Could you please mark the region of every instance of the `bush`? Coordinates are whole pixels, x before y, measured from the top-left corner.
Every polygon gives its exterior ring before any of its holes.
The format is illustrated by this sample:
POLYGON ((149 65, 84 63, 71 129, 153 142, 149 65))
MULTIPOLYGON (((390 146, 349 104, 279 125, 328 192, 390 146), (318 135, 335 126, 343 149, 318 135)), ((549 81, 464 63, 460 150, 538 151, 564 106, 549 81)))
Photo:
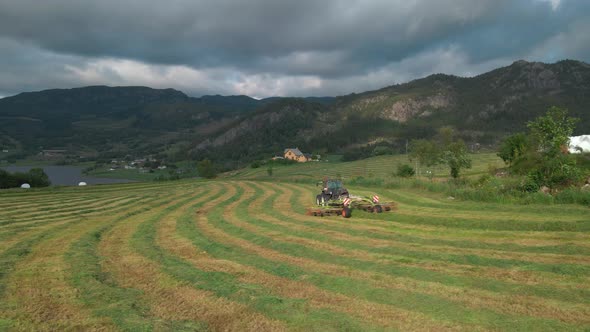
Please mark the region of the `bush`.
POLYGON ((394 152, 392 148, 385 146, 376 146, 373 150, 373 154, 374 156, 389 155, 393 154, 394 152))
POLYGON ((539 191, 539 190, 541 186, 538 181, 538 179, 534 176, 529 175, 525 177, 525 178, 522 182, 522 184, 520 188, 523 192, 527 192, 531 193, 539 191))
POLYGON ((557 193, 554 197, 556 203, 567 204, 580 204, 590 206, 590 191, 584 191, 577 188, 568 188, 564 190, 557 193))
POLYGON ((415 175, 415 171, 411 166, 406 164, 401 164, 403 165, 399 165, 397 169, 397 176, 407 178, 411 177, 415 175))
POLYGON ((216 177, 217 175, 217 171, 215 167, 211 161, 207 159, 205 159, 197 163, 197 169, 199 176, 210 179, 216 177))
POLYGON ((293 165, 298 163, 297 161, 290 159, 276 159, 266 162, 260 162, 260 164, 261 166, 265 164, 276 165, 293 165))

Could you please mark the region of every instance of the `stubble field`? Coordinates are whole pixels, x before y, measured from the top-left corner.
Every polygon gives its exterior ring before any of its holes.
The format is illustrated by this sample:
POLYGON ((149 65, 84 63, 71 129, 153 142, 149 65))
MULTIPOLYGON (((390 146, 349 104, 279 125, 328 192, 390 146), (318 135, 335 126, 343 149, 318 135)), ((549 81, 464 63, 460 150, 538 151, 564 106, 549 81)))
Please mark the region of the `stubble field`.
MULTIPOLYGON (((396 200, 400 209, 391 213, 376 214, 354 211, 351 219, 305 216, 305 209, 313 200, 316 188, 312 185, 269 182, 220 180, 93 186, 82 188, 61 188, 26 192, 13 190, 0 192, 0 330, 254 330, 261 331, 300 330, 333 331, 352 330, 473 330, 572 331, 590 329, 590 209, 580 206, 507 205, 463 202, 429 193, 407 190, 383 190, 377 193, 384 199, 396 200)), ((370 194, 374 191, 364 188, 348 188, 356 194, 370 194)))

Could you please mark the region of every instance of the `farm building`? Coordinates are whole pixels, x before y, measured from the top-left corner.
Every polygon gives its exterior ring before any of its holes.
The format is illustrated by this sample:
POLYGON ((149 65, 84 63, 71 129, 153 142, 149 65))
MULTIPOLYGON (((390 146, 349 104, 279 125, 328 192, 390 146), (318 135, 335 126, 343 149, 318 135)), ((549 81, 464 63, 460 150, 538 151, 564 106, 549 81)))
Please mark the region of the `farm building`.
POLYGON ((306 162, 311 160, 310 156, 308 155, 303 154, 298 148, 288 148, 284 150, 284 158, 287 159, 294 160, 300 162, 306 162))

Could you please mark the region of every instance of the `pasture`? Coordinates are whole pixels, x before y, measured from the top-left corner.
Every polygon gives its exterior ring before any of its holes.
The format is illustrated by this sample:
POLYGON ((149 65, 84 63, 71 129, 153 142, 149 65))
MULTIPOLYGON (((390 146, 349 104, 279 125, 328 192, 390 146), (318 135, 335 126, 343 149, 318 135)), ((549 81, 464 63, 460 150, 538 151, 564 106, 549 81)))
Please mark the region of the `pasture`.
MULTIPOLYGON (((409 159, 407 155, 385 155, 349 162, 341 162, 333 157, 339 158, 341 156, 326 156, 325 160, 317 162, 310 162, 286 166, 273 166, 273 177, 279 177, 283 179, 307 179, 318 180, 325 176, 336 177, 341 177, 348 179, 357 177, 386 179, 392 177, 397 171, 398 165, 404 164, 408 164, 415 168, 416 164, 409 159)), ((469 155, 473 163, 473 168, 463 170, 461 174, 467 176, 474 176, 487 174, 490 168, 499 168, 505 166, 502 160, 494 153, 478 153, 469 155)), ((265 165, 258 168, 246 168, 231 172, 227 175, 232 178, 249 179, 269 179, 267 172, 268 166, 265 165)), ((446 178, 450 175, 449 169, 444 165, 439 165, 432 167, 418 167, 421 176, 426 176, 425 170, 431 170, 435 177, 446 178)))
MULTIPOLYGON (((335 331, 448 330, 581 331, 590 329, 590 209, 576 205, 517 205, 465 202, 411 189, 378 191, 382 198, 399 202, 397 212, 378 214, 354 211, 351 219, 305 216, 305 208, 312 203, 316 188, 306 184, 224 179, 226 180, 122 184, 23 191, 9 190, 0 192, 0 330, 130 330, 335 331)), ((353 194, 372 194, 372 189, 351 187, 353 194)))

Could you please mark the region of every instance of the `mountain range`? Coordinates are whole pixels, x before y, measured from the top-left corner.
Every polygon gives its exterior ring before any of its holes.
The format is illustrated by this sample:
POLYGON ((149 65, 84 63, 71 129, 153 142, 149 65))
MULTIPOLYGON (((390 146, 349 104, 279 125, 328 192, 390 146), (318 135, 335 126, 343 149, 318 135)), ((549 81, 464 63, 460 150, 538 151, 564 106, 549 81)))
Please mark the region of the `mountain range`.
POLYGON ((195 98, 173 89, 154 89, 146 87, 118 87, 96 86, 28 92, 0 99, 0 149, 19 152, 20 156, 33 155, 44 149, 65 149, 71 156, 79 155, 109 158, 131 155, 155 154, 173 160, 210 158, 224 164, 225 168, 236 167, 236 161, 245 162, 278 154, 286 147, 298 147, 306 152, 321 153, 339 153, 369 146, 384 146, 393 151, 402 150, 408 140, 431 137, 439 127, 449 125, 455 128, 464 140, 474 143, 494 145, 504 136, 524 129, 526 122, 542 114, 552 105, 568 108, 571 115, 580 118, 576 134, 590 134, 590 65, 580 61, 566 60, 550 64, 522 61, 470 78, 438 74, 368 92, 335 97, 288 98, 276 97, 259 100, 246 96, 206 96, 195 98))

